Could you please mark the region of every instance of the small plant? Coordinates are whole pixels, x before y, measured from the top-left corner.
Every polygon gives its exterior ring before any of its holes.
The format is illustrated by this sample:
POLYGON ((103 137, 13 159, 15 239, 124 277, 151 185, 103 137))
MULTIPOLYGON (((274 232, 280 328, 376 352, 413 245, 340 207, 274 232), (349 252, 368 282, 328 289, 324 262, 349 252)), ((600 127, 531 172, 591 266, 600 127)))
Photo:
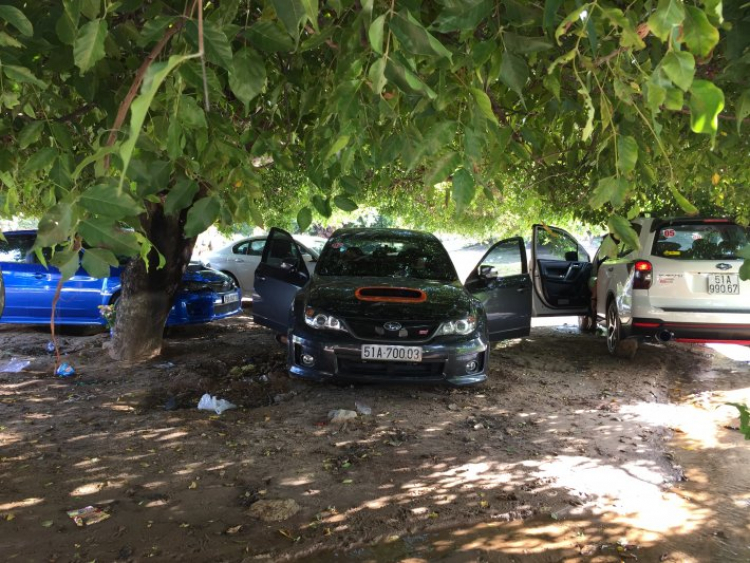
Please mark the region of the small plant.
POLYGON ((111 329, 115 327, 116 315, 115 307, 112 305, 99 305, 98 307, 101 317, 104 318, 107 327, 111 329))
POLYGON ((750 410, 747 405, 736 403, 726 403, 729 405, 735 407, 739 411, 740 415, 740 432, 744 435, 747 440, 750 440, 750 410))

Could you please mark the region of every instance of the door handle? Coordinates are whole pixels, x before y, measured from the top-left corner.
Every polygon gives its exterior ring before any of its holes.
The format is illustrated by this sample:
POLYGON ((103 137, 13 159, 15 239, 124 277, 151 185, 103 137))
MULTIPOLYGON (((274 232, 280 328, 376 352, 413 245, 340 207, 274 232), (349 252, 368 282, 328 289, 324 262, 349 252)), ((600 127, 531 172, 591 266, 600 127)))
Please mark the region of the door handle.
POLYGON ((526 291, 526 288, 524 287, 520 287, 515 290, 519 293, 522 293, 526 291))
POLYGON ((255 278, 256 280, 261 281, 265 281, 267 277, 263 276, 256 275, 255 278))
POLYGON ((44 274, 38 273, 36 274, 34 274, 35 279, 42 279, 44 278, 44 274))

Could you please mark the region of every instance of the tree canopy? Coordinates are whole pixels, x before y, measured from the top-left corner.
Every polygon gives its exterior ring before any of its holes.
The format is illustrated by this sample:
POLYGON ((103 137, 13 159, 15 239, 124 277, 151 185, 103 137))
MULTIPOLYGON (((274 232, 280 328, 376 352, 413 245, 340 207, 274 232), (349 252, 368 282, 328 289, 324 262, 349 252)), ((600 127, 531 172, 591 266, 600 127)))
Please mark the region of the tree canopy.
POLYGON ((103 275, 118 255, 141 256, 155 266, 174 259, 154 241, 154 215, 177 219, 181 236, 188 242, 214 222, 250 221, 261 225, 274 197, 295 201, 297 223, 302 230, 317 217, 367 204, 466 223, 497 221, 509 207, 567 212, 589 220, 605 220, 625 241, 634 237, 626 219, 641 213, 723 213, 747 223, 750 216, 747 157, 750 104, 750 3, 716 0, 405 0, 400 2, 377 0, 14 0, 0 6, 1 105, 0 211, 7 216, 21 211, 41 215, 39 246, 58 246, 53 262, 69 275, 77 266, 77 248, 87 243, 84 265, 93 275, 103 275), (300 180, 280 187, 272 182, 280 173, 300 180))

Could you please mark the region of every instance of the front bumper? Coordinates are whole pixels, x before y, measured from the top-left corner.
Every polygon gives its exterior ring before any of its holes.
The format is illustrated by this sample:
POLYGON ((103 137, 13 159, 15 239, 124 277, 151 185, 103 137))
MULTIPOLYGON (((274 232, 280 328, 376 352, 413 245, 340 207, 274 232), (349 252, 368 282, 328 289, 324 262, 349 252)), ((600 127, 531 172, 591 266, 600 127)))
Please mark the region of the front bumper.
POLYGON ((240 313, 242 309, 241 291, 237 288, 226 292, 202 292, 178 294, 168 317, 166 325, 171 326, 189 324, 204 323, 222 319, 240 313))
POLYGON ((347 334, 329 331, 297 330, 290 335, 288 347, 288 363, 290 374, 297 377, 321 381, 330 380, 343 380, 365 382, 426 383, 447 383, 453 385, 469 385, 486 381, 489 356, 488 339, 483 335, 471 335, 467 337, 446 337, 423 343, 365 341, 356 339, 347 334), (417 345, 422 347, 422 362, 414 362, 361 360, 361 344, 417 345), (304 366, 300 360, 303 354, 313 356, 314 366, 304 366), (475 370, 468 371, 466 365, 473 361, 478 362, 475 370))

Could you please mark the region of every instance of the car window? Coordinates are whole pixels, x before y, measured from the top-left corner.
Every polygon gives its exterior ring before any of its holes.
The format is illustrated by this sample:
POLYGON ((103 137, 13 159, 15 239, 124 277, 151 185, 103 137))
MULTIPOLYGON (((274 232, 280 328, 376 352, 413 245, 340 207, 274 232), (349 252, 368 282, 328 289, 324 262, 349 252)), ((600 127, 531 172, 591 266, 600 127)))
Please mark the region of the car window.
POLYGON ((737 255, 738 250, 750 243, 750 228, 728 223, 676 223, 672 222, 659 228, 654 239, 652 254, 654 256, 679 260, 723 260, 740 259, 737 255))
POLYGON ((406 277, 444 281, 455 281, 457 276, 451 260, 441 243, 435 238, 425 234, 406 231, 369 231, 364 230, 345 233, 331 238, 321 254, 316 271, 320 276, 341 276, 406 277))
POLYGON ((265 238, 264 239, 256 240, 250 241, 249 248, 246 254, 253 256, 261 256, 266 242, 265 238))
POLYGON ((577 257, 575 261, 588 261, 588 255, 584 248, 573 238, 567 233, 558 229, 549 227, 536 229, 536 258, 546 260, 570 261, 570 257, 573 253, 577 257))
POLYGON ((298 246, 289 239, 280 237, 271 239, 266 263, 271 266, 280 267, 283 262, 297 264, 300 260, 300 252, 298 246))
POLYGON ((34 262, 34 257, 31 251, 35 241, 35 235, 6 235, 7 241, 0 240, 0 261, 11 262, 34 262))
POLYGON ((497 273, 499 277, 518 275, 524 273, 522 259, 519 242, 518 240, 509 240, 496 244, 482 260, 480 267, 487 266, 491 266, 497 273))

